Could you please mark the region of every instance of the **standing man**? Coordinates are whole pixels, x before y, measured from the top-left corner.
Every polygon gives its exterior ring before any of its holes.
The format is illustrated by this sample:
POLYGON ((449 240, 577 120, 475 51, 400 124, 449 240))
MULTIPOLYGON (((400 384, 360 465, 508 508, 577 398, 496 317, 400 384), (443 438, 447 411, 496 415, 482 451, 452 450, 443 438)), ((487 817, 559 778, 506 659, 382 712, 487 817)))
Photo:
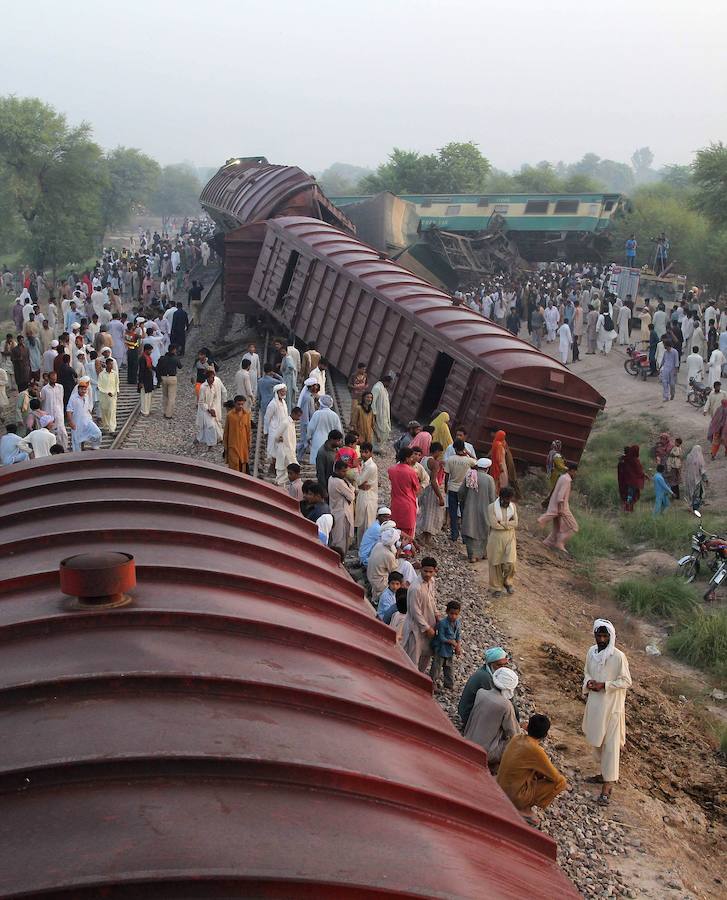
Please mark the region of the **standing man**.
POLYGON ((189 328, 189 318, 180 301, 176 302, 176 308, 171 317, 170 340, 172 344, 179 348, 179 356, 183 357, 185 352, 186 344, 186 334, 189 328))
POLYGON ((391 433, 390 400, 389 392, 393 379, 391 375, 385 375, 375 383, 372 389, 372 408, 375 416, 374 431, 374 452, 380 453, 382 445, 389 441, 391 433))
POLYGON ((162 395, 162 411, 165 419, 170 419, 174 416, 177 392, 177 376, 183 365, 177 354, 177 348, 175 344, 171 344, 166 354, 160 358, 156 368, 156 374, 161 383, 162 395))
POLYGON ((596 343, 599 314, 595 307, 590 306, 589 311, 586 317, 587 355, 595 355, 596 351, 596 343))
POLYGON ((361 464, 357 478, 357 492, 356 496, 354 522, 357 545, 375 520, 378 506, 378 468, 373 458, 373 448, 371 443, 365 441, 360 444, 360 452, 361 464))
POLYGON ((246 397, 238 394, 234 399, 234 408, 228 412, 225 423, 223 435, 223 456, 229 468, 239 472, 249 472, 249 458, 251 435, 251 418, 250 413, 246 407, 246 397))
POLYGON ((677 350, 673 347, 670 341, 664 338, 665 351, 662 360, 659 375, 663 390, 663 402, 667 402, 675 398, 676 385, 679 363, 679 358, 677 350))
POLYGON ((610 621, 596 618, 593 628, 596 643, 589 649, 586 658, 582 691, 586 704, 582 726, 587 742, 595 748, 595 755, 600 767, 600 774, 588 780, 602 785, 598 803, 603 806, 609 805, 614 783, 618 781, 619 775, 620 749, 625 743, 625 699, 627 689, 633 685, 626 655, 615 647, 615 629, 610 621))
POLYGON ((114 434, 117 426, 117 402, 119 391, 119 380, 118 369, 114 367, 114 359, 108 355, 105 361, 104 367, 98 375, 98 390, 100 405, 102 427, 107 433, 114 434))
POLYGON ((92 449, 98 449, 100 445, 102 436, 100 429, 93 421, 92 416, 93 403, 90 392, 90 377, 83 376, 78 380, 77 387, 72 393, 67 406, 68 421, 71 431, 72 452, 79 452, 84 449, 84 444, 88 444, 92 449))
POLYGON ((562 325, 560 325, 557 332, 559 339, 559 350, 560 360, 563 365, 567 365, 569 353, 571 346, 573 340, 571 330, 567 322, 564 321, 562 325))
POLYGON ((65 451, 68 447, 68 437, 65 425, 64 406, 64 389, 58 382, 58 373, 54 370, 48 373, 48 382, 41 390, 41 406, 53 419, 52 430, 56 437, 57 442, 65 451))
POLYGON ((248 344, 246 352, 243 355, 242 360, 248 359, 250 362, 250 375, 253 380, 253 385, 257 384, 262 375, 259 355, 256 353, 256 344, 253 342, 248 344))
POLYGON ((436 560, 431 557, 424 557, 421 562, 420 580, 409 588, 407 599, 408 607, 403 629, 402 640, 403 649, 421 672, 425 672, 430 664, 432 654, 431 640, 434 636, 437 621, 435 577, 437 570, 436 560))
POLYGON ((579 360, 579 347, 584 331, 584 313, 579 301, 575 299, 573 316, 571 325, 573 337, 572 352, 572 361, 575 362, 579 360))
POLYGON ((227 392, 223 383, 216 375, 214 367, 210 367, 207 372, 206 381, 202 384, 199 394, 196 422, 197 430, 197 442, 206 445, 209 451, 223 438, 222 411, 222 405, 227 401, 227 392))
POLYGON ((636 260, 637 242, 635 238, 635 234, 631 234, 625 243, 625 262, 627 267, 636 267, 636 260))

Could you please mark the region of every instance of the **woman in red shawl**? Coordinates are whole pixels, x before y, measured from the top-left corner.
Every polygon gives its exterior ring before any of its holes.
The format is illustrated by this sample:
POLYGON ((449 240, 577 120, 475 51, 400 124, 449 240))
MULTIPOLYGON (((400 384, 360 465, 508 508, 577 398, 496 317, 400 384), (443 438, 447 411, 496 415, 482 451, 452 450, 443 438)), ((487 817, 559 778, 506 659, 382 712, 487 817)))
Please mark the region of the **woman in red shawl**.
POLYGON ((639 458, 640 449, 638 445, 633 445, 624 448, 624 453, 619 461, 617 469, 619 493, 625 512, 633 512, 635 502, 637 502, 643 489, 646 476, 639 458))
POLYGON ((507 451, 506 432, 502 430, 496 432, 494 436, 490 454, 492 461, 490 473, 495 482, 497 491, 508 485, 508 473, 506 453, 507 451))
POLYGON ((668 432, 662 432, 659 436, 654 449, 654 454, 656 459, 656 463, 666 466, 669 455, 674 445, 674 440, 668 432))

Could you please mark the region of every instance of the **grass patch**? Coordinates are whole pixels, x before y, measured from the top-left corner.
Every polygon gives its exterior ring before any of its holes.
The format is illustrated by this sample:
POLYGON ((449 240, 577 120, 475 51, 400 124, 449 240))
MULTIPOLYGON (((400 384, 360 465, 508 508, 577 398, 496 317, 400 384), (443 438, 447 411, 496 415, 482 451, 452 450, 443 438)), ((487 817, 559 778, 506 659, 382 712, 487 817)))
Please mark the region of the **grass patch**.
POLYGON ((625 543, 619 528, 614 523, 603 517, 589 512, 582 511, 577 514, 579 530, 568 543, 568 548, 576 560, 583 562, 589 562, 601 557, 621 551, 625 548, 625 543))
POLYGON ((727 756, 727 728, 724 728, 721 733, 720 740, 720 751, 723 755, 727 756))
POLYGON ((605 510, 610 509, 616 510, 620 507, 620 500, 616 472, 605 468, 597 468, 593 469, 587 468, 583 471, 580 466, 575 484, 580 494, 584 498, 591 509, 605 510))
POLYGON ((682 623, 697 610, 698 599, 693 588, 675 575, 661 578, 636 578, 623 580, 615 586, 614 591, 617 600, 631 613, 640 617, 666 619, 682 623))
POLYGON ((696 519, 685 510, 679 509, 671 509, 658 516, 654 516, 651 507, 637 507, 634 513, 624 515, 620 523, 622 531, 631 545, 647 544, 651 547, 671 553, 688 552, 690 545, 690 538, 695 526, 696 519))
POLYGON ((700 612, 690 621, 668 638, 667 647, 680 660, 691 665, 721 676, 727 675, 727 610, 720 610, 713 613, 700 612))

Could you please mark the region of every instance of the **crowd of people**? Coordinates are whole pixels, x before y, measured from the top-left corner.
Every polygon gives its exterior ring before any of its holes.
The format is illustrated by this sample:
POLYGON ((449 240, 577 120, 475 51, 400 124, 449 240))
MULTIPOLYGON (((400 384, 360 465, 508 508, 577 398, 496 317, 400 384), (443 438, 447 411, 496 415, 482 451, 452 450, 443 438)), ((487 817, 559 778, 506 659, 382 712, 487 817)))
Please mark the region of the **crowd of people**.
POLYGON ((153 389, 161 388, 164 416, 169 419, 174 413, 177 373, 181 367, 189 328, 199 321, 203 285, 189 276, 194 268, 210 264, 213 253, 207 241, 210 223, 185 220, 178 235, 142 232, 130 241, 137 249, 105 249, 93 269, 49 283, 41 272, 22 271, 19 281, 6 268, 1 279, 6 293, 21 288, 10 310, 16 333, 7 333, 0 352, 0 420, 6 424, 6 433, 0 440, 0 463, 11 464, 68 450, 98 449, 103 433, 114 434, 117 427, 117 405, 123 377, 141 393, 141 415, 149 415, 153 389), (8 392, 17 392, 14 411, 8 392))

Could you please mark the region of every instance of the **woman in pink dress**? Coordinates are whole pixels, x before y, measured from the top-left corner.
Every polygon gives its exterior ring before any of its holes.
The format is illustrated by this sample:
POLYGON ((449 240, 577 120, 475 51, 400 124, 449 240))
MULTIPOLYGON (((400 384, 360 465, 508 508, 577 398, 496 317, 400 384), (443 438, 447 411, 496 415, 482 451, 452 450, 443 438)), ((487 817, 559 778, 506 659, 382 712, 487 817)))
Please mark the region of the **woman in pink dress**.
POLYGON ((388 469, 388 475, 391 487, 391 497, 390 506, 393 520, 397 523, 397 528, 412 538, 415 533, 417 506, 417 498, 419 491, 419 481, 413 467, 414 451, 407 447, 400 451, 397 464, 388 469))

